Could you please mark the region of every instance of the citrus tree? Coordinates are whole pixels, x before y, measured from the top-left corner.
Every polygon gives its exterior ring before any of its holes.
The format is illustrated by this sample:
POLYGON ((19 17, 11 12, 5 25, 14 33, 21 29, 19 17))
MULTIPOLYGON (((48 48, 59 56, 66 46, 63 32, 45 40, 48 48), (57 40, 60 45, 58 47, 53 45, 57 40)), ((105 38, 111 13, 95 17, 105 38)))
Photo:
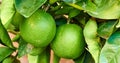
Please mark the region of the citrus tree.
POLYGON ((0 5, 0 53, 0 63, 20 63, 19 58, 23 57, 23 56, 27 55, 29 63, 50 63, 50 52, 52 49, 54 53, 52 62, 53 60, 53 63, 59 63, 61 57, 62 58, 71 59, 76 63, 119 63, 120 56, 120 19, 119 21, 120 15, 120 1, 118 0, 2 0, 2 1, 0 5), (11 39, 8 33, 12 33, 16 36, 11 39), (17 48, 13 45, 16 41, 17 42, 19 46, 17 48), (14 52, 16 52, 16 55, 13 55, 14 52))

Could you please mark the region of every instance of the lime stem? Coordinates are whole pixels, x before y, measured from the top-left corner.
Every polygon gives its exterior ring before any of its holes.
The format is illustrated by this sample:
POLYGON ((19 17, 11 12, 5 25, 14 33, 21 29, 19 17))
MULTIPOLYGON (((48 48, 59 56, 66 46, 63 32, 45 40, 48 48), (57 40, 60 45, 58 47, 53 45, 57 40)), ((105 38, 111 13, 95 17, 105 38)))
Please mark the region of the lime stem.
POLYGON ((46 12, 49 8, 50 6, 50 5, 49 3, 45 9, 46 12))
POLYGON ((69 18, 68 17, 67 24, 70 24, 71 19, 69 18))

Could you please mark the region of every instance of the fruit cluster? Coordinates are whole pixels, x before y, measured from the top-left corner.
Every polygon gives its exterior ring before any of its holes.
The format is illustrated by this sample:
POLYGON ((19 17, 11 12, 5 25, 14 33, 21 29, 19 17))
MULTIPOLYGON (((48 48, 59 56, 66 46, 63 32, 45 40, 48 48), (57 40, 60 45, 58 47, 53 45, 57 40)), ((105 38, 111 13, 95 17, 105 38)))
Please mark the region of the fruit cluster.
POLYGON ((53 63, 59 63, 61 57, 62 58, 71 59, 76 63, 119 63, 120 47, 120 0, 2 0, 2 3, 0 3, 0 55, 0 63, 19 63, 21 62, 17 59, 25 55, 27 55, 29 63, 50 63, 51 56, 50 52, 53 51, 54 53, 53 63), (15 35, 15 37, 11 38, 10 39, 9 33, 11 33, 15 35), (18 44, 18 47, 15 47, 14 42, 18 44), (14 51, 15 52, 17 53, 13 55, 14 51))

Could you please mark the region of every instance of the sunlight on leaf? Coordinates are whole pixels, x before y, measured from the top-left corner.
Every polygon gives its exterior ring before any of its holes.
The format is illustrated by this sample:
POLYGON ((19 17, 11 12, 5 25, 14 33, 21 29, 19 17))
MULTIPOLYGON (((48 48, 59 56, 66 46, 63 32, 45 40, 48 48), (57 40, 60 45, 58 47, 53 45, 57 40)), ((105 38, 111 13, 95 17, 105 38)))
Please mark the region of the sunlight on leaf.
POLYGON ((23 16, 27 18, 32 15, 35 11, 41 7, 47 0, 15 0, 15 6, 18 12, 23 15, 23 16))
POLYGON ((103 48, 100 54, 100 63, 114 63, 118 62, 118 61, 120 57, 118 57, 118 54, 120 54, 120 31, 116 31, 118 32, 113 33, 110 37, 106 42, 106 43, 103 48))

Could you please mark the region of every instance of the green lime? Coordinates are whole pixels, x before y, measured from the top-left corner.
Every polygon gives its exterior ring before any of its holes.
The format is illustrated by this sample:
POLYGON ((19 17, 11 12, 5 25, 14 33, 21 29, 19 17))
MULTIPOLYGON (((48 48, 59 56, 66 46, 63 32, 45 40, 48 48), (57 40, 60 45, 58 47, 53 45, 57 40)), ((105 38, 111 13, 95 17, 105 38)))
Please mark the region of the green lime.
POLYGON ((20 33, 22 38, 27 42, 31 44, 36 47, 46 47, 53 39, 55 35, 56 31, 56 25, 54 20, 52 16, 44 11, 42 10, 37 10, 35 13, 24 21, 21 22, 20 27, 20 33))
POLYGON ((85 44, 83 36, 82 29, 81 27, 75 24, 63 24, 65 25, 60 25, 62 26, 58 27, 55 38, 54 39, 52 43, 51 42, 51 47, 56 55, 60 57, 72 59, 74 59, 80 56, 84 50, 85 48, 85 44))

